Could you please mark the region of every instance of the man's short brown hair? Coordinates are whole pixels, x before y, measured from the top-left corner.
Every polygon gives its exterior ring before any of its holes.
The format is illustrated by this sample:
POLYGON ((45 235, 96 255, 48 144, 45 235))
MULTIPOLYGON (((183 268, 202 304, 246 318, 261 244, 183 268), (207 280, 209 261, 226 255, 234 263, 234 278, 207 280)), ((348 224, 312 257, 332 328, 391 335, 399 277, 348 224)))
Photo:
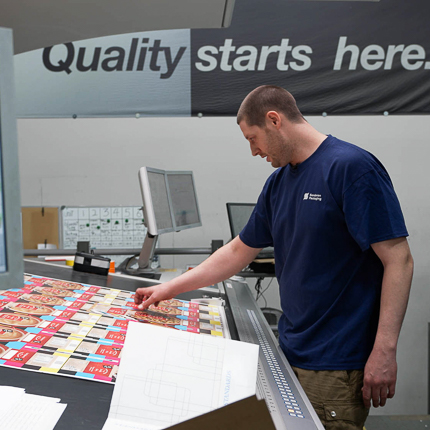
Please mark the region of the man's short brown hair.
POLYGON ((304 121, 303 116, 298 108, 294 97, 286 90, 278 86, 270 85, 263 85, 255 89, 248 94, 240 106, 237 116, 237 123, 244 121, 250 126, 258 126, 263 128, 265 124, 265 117, 266 113, 272 110, 283 114, 290 122, 297 123, 304 121))

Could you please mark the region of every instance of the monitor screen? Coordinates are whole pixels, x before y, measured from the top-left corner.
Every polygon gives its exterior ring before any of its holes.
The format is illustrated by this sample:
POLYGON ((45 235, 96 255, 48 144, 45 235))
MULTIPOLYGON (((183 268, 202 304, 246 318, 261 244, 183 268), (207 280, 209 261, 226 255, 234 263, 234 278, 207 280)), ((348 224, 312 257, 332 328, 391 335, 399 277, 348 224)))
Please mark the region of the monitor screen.
POLYGON ((149 182, 154 210, 155 220, 156 218, 157 229, 160 233, 162 231, 173 230, 173 226, 172 222, 167 190, 165 174, 164 173, 148 171, 149 182))
POLYGON ((20 208, 21 210, 20 195, 17 135, 14 90, 13 55, 12 30, 0 28, 0 284, 2 289, 23 288, 23 263, 22 240, 20 208))
POLYGON ((167 172, 167 181, 171 202, 171 206, 175 227, 175 231, 200 226, 201 222, 192 172, 167 172))
POLYGON ((247 223, 253 211, 255 204, 253 203, 227 203, 227 208, 228 214, 231 233, 232 238, 234 238, 240 233, 247 223))
POLYGON ((142 167, 139 171, 139 177, 141 188, 143 201, 144 221, 149 233, 154 236, 160 234, 174 231, 166 179, 166 173, 162 170, 146 167, 142 167))

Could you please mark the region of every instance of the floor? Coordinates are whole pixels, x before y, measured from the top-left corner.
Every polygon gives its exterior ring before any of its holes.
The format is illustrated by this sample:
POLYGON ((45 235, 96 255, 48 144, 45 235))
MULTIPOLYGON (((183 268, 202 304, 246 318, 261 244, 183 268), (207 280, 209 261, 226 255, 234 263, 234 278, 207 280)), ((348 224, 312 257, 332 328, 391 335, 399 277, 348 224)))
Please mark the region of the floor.
POLYGON ((427 429, 430 430, 430 415, 408 416, 404 416, 400 415, 398 416, 369 416, 366 422, 365 427, 366 430, 423 430, 427 429))

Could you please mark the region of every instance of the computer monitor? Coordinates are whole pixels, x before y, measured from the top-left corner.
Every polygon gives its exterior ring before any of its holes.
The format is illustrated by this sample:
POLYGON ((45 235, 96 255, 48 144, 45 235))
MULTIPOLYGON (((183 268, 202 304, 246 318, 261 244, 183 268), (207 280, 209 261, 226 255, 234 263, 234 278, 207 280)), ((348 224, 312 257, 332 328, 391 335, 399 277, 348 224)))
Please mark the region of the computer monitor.
POLYGON ((175 231, 201 226, 202 225, 201 221, 193 175, 192 171, 167 171, 167 182, 170 195, 172 212, 175 231))
POLYGON ((145 224, 150 234, 154 236, 160 234, 174 231, 174 226, 171 211, 171 205, 169 199, 168 185, 166 179, 166 172, 162 170, 148 167, 142 167, 139 171, 139 180, 143 203, 143 208, 145 224))
MULTIPOLYGON (((231 234, 232 239, 238 236, 247 223, 253 211, 256 204, 254 203, 236 203, 230 202, 226 203, 229 223, 231 234)), ((258 254, 257 258, 263 259, 270 258, 268 259, 274 258, 274 247, 266 247, 258 254)))
POLYGON ((17 137, 15 106, 13 62, 13 45, 12 30, 0 27, 0 289, 23 288, 23 259, 20 202, 20 194, 17 137))
POLYGON ((153 256, 158 235, 163 233, 174 232, 189 228, 201 226, 201 221, 192 171, 166 171, 143 166, 139 171, 139 180, 143 202, 144 222, 147 228, 147 234, 138 261, 139 268, 134 274, 144 274, 151 271, 148 267, 153 256))
POLYGON ((251 215, 256 204, 254 203, 226 203, 229 222, 231 234, 232 239, 238 236, 247 223, 251 215))

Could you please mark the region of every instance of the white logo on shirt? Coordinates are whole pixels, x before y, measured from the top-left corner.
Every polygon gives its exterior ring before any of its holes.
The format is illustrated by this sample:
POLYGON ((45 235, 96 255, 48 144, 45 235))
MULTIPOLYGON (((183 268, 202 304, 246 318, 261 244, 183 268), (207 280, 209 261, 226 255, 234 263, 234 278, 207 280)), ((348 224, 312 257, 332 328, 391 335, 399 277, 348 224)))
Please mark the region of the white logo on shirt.
POLYGON ((322 195, 320 194, 305 193, 304 196, 303 200, 307 200, 322 201, 322 195))

